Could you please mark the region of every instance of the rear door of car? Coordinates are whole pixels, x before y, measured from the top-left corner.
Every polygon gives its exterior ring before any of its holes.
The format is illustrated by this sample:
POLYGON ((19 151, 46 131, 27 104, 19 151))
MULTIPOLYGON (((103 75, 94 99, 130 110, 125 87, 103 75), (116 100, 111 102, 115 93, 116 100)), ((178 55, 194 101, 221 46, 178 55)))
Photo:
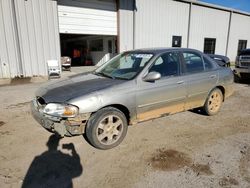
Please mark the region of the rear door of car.
POLYGON ((182 61, 182 68, 183 66, 182 72, 183 78, 186 82, 187 86, 187 98, 186 102, 185 107, 186 110, 198 107, 203 106, 208 95, 211 90, 215 87, 218 80, 218 75, 217 66, 210 62, 210 60, 202 54, 198 52, 194 51, 192 51, 186 50, 188 51, 184 51, 181 53, 182 61))
POLYGON ((161 79, 151 82, 143 81, 143 78, 139 78, 137 82, 138 86, 136 95, 137 107, 137 117, 138 121, 142 121, 154 118, 161 116, 165 114, 169 114, 181 111, 183 111, 187 92, 186 89, 186 82, 180 76, 180 64, 181 60, 180 57, 179 52, 169 52, 161 55, 155 60, 151 67, 149 67, 147 72, 157 72, 161 73, 161 79))

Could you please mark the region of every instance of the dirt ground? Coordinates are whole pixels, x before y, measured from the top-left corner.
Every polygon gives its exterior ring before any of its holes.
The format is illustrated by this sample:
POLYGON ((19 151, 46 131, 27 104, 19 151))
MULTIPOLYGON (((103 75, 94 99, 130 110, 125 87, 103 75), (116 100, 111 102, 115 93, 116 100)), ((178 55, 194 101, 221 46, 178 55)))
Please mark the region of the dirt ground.
POLYGON ((133 187, 137 188, 154 187, 241 187, 250 188, 250 83, 235 84, 236 93, 224 102, 222 109, 218 115, 210 117, 189 111, 143 123, 129 127, 128 133, 122 144, 113 149, 105 151, 95 149, 86 142, 83 136, 69 138, 57 139, 35 122, 31 116, 29 108, 29 101, 33 98, 35 90, 39 87, 40 83, 0 87, 0 187, 26 187, 31 180, 36 180, 32 187, 38 187, 42 185, 44 179, 50 179, 49 183, 44 187, 86 187, 90 188, 105 187, 133 187))

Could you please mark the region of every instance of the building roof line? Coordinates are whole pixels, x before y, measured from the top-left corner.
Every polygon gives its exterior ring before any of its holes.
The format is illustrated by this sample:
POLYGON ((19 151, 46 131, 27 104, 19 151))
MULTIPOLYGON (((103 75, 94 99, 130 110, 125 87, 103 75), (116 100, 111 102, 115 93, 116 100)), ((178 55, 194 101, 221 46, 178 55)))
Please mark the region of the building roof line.
POLYGON ((176 1, 183 2, 191 4, 205 7, 210 8, 221 10, 229 12, 231 12, 247 16, 250 16, 250 13, 243 11, 242 11, 235 9, 226 7, 218 5, 213 5, 215 4, 208 3, 192 0, 173 0, 176 1))

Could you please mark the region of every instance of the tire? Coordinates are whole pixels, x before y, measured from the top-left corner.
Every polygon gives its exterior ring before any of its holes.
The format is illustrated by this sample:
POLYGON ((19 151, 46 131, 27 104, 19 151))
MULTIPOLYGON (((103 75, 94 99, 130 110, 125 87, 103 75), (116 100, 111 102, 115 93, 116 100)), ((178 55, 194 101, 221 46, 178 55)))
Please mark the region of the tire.
POLYGON ((126 135, 128 126, 127 120, 124 114, 119 110, 115 108, 111 107, 107 107, 100 110, 93 114, 90 118, 88 122, 85 130, 87 139, 90 144, 96 148, 105 150, 113 148, 117 146, 122 142, 126 135))
POLYGON ((223 95, 220 89, 216 88, 212 90, 209 94, 203 107, 203 109, 206 114, 210 116, 214 115, 218 113, 222 105, 223 99, 223 95))

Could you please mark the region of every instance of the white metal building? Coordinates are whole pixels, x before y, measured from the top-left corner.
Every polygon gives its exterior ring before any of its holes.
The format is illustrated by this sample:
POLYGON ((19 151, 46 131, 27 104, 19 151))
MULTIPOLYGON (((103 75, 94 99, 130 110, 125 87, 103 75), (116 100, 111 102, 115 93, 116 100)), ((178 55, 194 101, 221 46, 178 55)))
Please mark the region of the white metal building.
POLYGON ((76 56, 76 60, 83 66, 86 61, 86 54, 90 57, 93 64, 102 63, 118 52, 139 48, 152 47, 183 47, 194 48, 207 53, 212 53, 226 55, 233 61, 234 61, 239 49, 250 47, 250 14, 236 10, 190 0, 79 0, 0 0, 0 78, 43 76, 47 76, 47 61, 52 59, 60 61, 60 57, 65 55, 72 56, 76 56), (78 57, 76 51, 83 55, 78 57))

